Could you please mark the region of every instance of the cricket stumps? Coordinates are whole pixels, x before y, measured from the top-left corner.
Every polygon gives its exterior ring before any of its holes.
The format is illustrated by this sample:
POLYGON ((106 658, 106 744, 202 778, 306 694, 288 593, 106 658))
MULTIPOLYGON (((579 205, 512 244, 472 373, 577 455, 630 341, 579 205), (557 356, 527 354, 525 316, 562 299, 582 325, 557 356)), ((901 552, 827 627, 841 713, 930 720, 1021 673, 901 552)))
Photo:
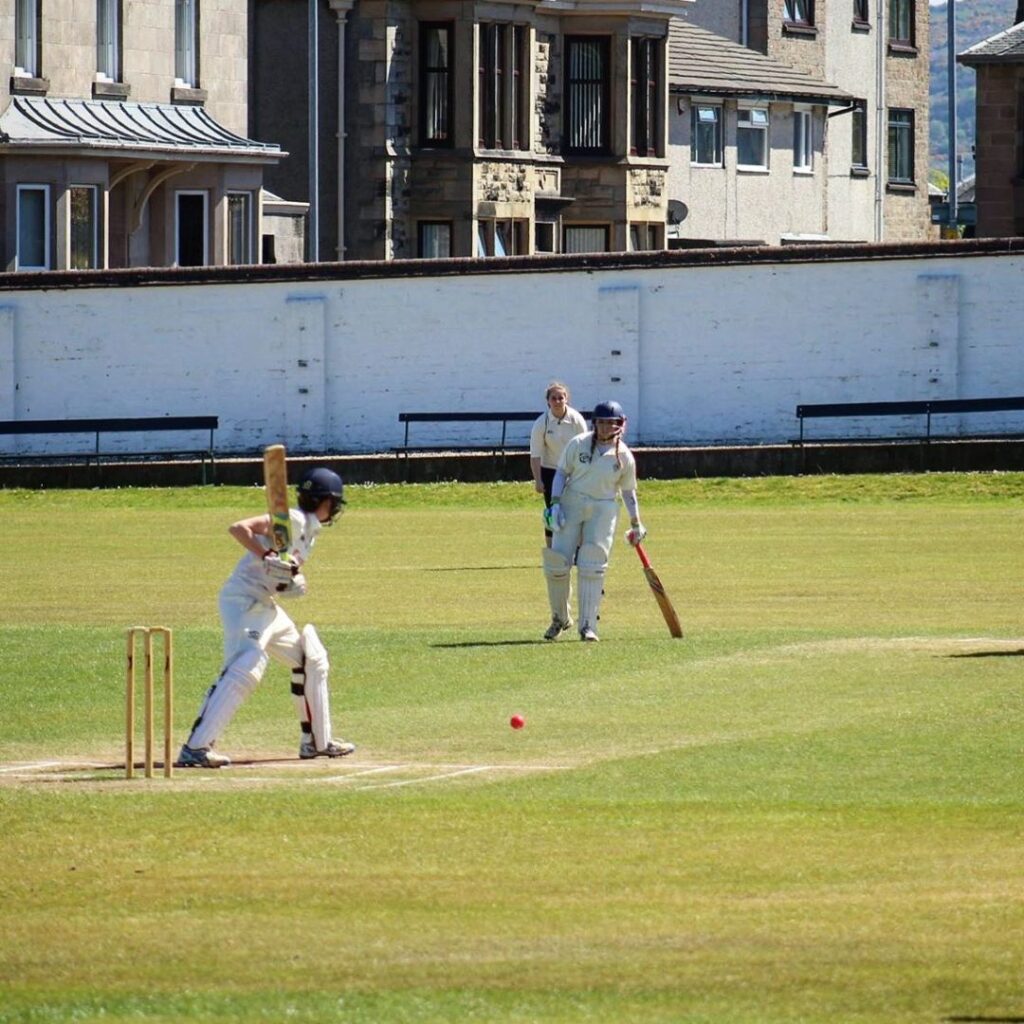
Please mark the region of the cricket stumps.
POLYGON ((143 680, 144 700, 144 768, 146 778, 153 778, 154 772, 154 636, 162 637, 164 706, 164 734, 163 773, 166 778, 173 777, 172 739, 173 723, 173 631, 166 627, 152 627, 136 626, 128 629, 126 636, 126 713, 125 778, 134 778, 136 679, 137 638, 142 636, 144 664, 143 680))

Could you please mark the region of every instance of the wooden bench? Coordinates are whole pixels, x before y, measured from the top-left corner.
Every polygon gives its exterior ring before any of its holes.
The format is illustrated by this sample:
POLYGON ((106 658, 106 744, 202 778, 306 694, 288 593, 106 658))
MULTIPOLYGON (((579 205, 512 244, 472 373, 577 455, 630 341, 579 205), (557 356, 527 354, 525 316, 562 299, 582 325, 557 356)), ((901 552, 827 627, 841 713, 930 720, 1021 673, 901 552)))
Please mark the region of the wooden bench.
POLYGON ((62 420, 22 420, 0 421, 0 435, 85 434, 94 435, 94 448, 87 453, 25 455, 0 453, 0 457, 3 461, 85 459, 90 462, 95 459, 97 467, 103 457, 122 460, 137 457, 154 458, 162 455, 197 456, 201 459, 203 484, 207 482, 207 461, 209 465, 211 481, 214 473, 214 432, 218 426, 218 416, 164 416, 159 417, 66 419, 62 420), (101 435, 115 433, 169 431, 209 431, 205 445, 176 449, 170 452, 121 453, 102 453, 100 441, 101 435))
MULTIPOLYGON (((817 418, 919 416, 923 417, 923 431, 918 435, 892 437, 824 438, 819 443, 859 443, 877 441, 921 441, 928 443, 933 440, 958 438, 966 435, 937 435, 932 432, 932 417, 938 415, 955 415, 971 413, 1024 410, 1024 397, 1011 396, 999 398, 873 402, 797 405, 796 412, 800 428, 799 437, 791 440, 791 444, 803 446, 807 440, 804 427, 805 420, 817 418)), ((1009 437, 1017 435, 1003 434, 995 436, 1009 437)))
POLYGON ((538 411, 525 412, 404 412, 399 414, 399 422, 405 425, 403 444, 391 450, 399 456, 415 452, 452 451, 487 451, 503 455, 510 450, 527 450, 529 442, 518 439, 511 441, 508 436, 508 423, 533 422, 542 414, 538 411), (463 443, 414 445, 410 443, 410 423, 496 423, 501 422, 501 437, 490 444, 469 444, 463 443))

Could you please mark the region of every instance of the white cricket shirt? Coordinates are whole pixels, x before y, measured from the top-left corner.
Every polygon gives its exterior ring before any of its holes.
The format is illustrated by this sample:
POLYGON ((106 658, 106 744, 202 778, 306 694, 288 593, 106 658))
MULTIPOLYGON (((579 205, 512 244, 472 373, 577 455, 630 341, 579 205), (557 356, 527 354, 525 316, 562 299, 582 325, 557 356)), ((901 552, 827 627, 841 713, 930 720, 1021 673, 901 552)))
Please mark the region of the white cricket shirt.
MULTIPOLYGON (((246 550, 221 591, 262 600, 276 596, 276 583, 267 577, 260 558, 246 550)), ((314 513, 306 513, 293 507, 289 510, 291 522, 291 545, 288 552, 292 560, 301 568, 308 558, 322 525, 314 513)), ((271 546, 270 537, 259 535, 258 539, 268 551, 271 546)))
POLYGON ((551 469, 557 468, 562 453, 568 441, 586 431, 586 421, 580 413, 569 406, 563 419, 557 419, 548 409, 536 420, 531 430, 530 449, 530 457, 540 459, 541 466, 551 469))
POLYGON ((563 495, 572 494, 595 500, 615 500, 620 490, 636 490, 636 468, 634 456, 625 443, 618 444, 618 466, 616 462, 616 445, 598 445, 591 452, 593 432, 588 432, 571 439, 566 445, 558 467, 567 479, 563 495))

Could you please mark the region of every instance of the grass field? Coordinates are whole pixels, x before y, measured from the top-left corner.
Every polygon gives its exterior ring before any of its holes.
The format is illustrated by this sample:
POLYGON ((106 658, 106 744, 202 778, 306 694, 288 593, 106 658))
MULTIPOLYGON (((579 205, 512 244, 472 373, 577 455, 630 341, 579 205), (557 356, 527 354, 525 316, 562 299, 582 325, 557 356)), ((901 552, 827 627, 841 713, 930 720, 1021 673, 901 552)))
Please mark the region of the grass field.
POLYGON ((270 761, 295 758, 298 735, 285 672, 274 666, 219 746, 251 764, 151 781, 122 779, 123 628, 138 622, 175 627, 178 747, 220 660, 215 593, 238 555, 225 526, 261 508, 259 489, 0 493, 9 546, 0 608, 0 1024, 15 1022, 664 1022, 749 1024, 1024 1021, 1024 689, 1023 476, 1019 474, 648 482, 642 490, 651 557, 678 609, 688 636, 670 639, 632 553, 619 538, 609 577, 599 645, 539 641, 547 620, 537 499, 526 485, 349 488, 349 513, 321 539, 309 572, 311 596, 289 610, 318 626, 332 655, 336 732, 360 745, 345 762, 270 761))

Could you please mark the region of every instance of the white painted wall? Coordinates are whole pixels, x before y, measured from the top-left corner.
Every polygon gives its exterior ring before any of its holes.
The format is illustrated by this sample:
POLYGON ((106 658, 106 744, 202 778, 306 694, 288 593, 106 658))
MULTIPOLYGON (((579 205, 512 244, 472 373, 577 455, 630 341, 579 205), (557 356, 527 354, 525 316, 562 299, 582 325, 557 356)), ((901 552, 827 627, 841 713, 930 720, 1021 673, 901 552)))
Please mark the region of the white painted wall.
MULTIPOLYGON (((399 411, 541 409, 544 385, 554 377, 568 381, 580 406, 615 397, 628 409, 631 440, 646 444, 777 442, 794 436, 797 403, 1024 395, 1019 325, 1024 321, 1023 254, 1001 254, 801 263, 689 266, 378 279, 177 285, 0 291, 0 419, 219 414, 218 451, 249 451, 282 439, 295 451, 363 452, 386 449, 402 440, 399 411)), ((412 439, 490 441, 495 428, 415 425, 412 439)), ((74 438, 0 438, 0 451, 69 451, 74 438)), ((890 434, 893 422, 815 424, 815 433, 890 434)), ((111 450, 167 449, 172 435, 109 438, 111 450)), ((1024 428, 1020 413, 967 418, 969 430, 1024 428)))

